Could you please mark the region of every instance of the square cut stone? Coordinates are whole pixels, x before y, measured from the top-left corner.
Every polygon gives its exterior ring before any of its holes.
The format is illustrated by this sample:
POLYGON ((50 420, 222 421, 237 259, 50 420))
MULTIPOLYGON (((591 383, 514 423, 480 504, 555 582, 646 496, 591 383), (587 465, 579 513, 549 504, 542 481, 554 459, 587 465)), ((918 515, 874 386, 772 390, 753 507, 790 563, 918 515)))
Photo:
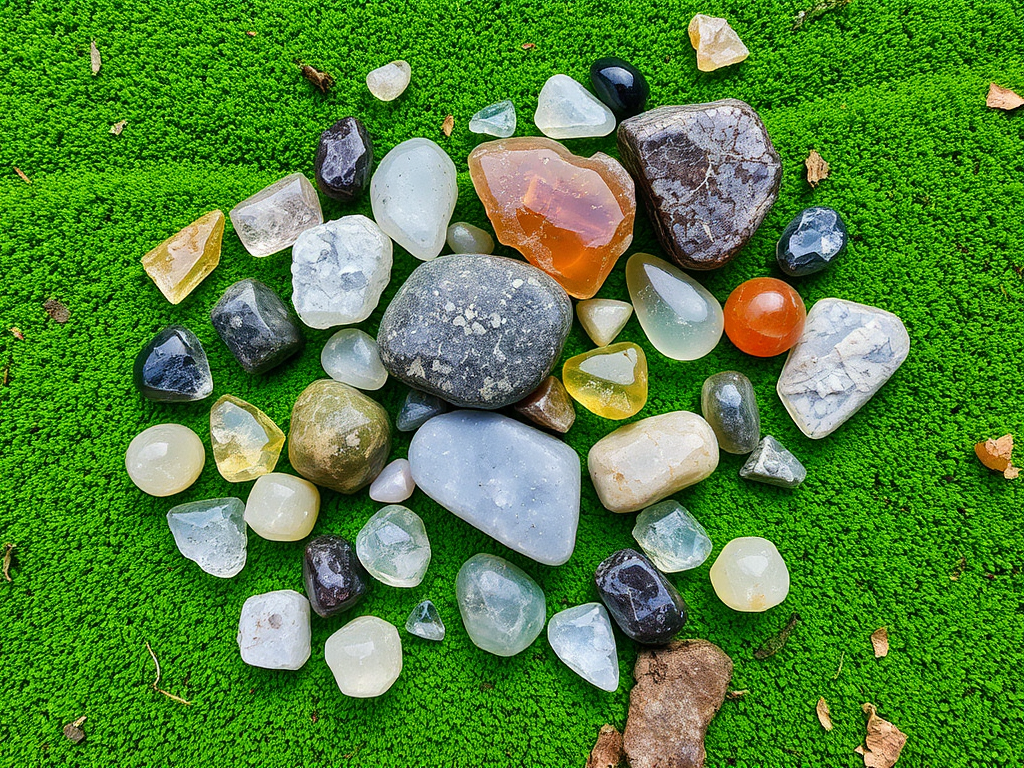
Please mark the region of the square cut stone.
POLYGON ((263 258, 291 246, 303 231, 323 223, 323 219, 319 199, 312 183, 301 173, 293 173, 265 188, 238 204, 230 211, 229 216, 239 239, 251 255, 263 258))

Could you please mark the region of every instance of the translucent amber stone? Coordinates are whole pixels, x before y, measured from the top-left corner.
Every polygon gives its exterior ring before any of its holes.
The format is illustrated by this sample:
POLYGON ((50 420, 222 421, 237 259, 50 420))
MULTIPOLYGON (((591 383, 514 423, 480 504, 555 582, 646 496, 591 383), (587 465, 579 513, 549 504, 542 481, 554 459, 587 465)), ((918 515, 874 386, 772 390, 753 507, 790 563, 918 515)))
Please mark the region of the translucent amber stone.
POLYGON ((174 304, 180 303, 219 263, 225 220, 224 214, 218 209, 206 214, 171 237, 143 256, 142 263, 145 270, 168 301, 174 304))
POLYGON ((275 470, 286 436, 269 417, 253 405, 230 395, 224 395, 213 404, 210 413, 210 426, 211 442, 218 471, 229 482, 245 482, 269 473, 275 470))
POLYGON ((648 367, 644 351, 634 343, 622 342, 590 351, 567 360, 563 368, 562 380, 569 394, 589 410, 602 417, 618 420, 630 417, 640 411, 646 403, 648 392, 648 367))
POLYGON ((789 350, 799 339, 803 331, 807 313, 802 299, 794 289, 783 281, 772 278, 754 278, 739 285, 730 295, 724 307, 724 318, 725 332, 736 347, 750 355, 761 357, 771 357, 789 350))
POLYGON ((697 13, 692 19, 688 27, 689 38, 697 54, 697 64, 700 71, 708 72, 743 61, 749 56, 749 51, 725 19, 697 13))

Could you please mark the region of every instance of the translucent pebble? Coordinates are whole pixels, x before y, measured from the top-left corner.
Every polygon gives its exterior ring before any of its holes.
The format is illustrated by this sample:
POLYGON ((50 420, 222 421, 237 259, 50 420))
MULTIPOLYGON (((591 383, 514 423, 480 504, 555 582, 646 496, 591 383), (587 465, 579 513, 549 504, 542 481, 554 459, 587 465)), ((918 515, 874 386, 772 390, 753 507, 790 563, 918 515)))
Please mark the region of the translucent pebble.
POLYGON ((363 390, 378 390, 385 384, 388 374, 381 361, 379 348, 375 339, 361 330, 353 328, 346 328, 335 333, 328 341, 321 352, 321 363, 324 370, 332 379, 363 390))
POLYGON ((644 552, 661 572, 668 573, 678 572, 696 568, 706 560, 712 551, 712 543, 705 530, 687 509, 674 500, 666 500, 644 509, 638 516, 632 533, 644 552))
POLYGON ((418 586, 422 581, 431 560, 431 548, 422 519, 411 510, 401 505, 389 505, 372 516, 358 533, 356 541, 356 552, 361 563, 373 577, 390 586, 408 588, 418 586))
POLYGON ((447 229, 447 243, 453 253, 492 254, 495 247, 494 239, 487 231, 467 222, 454 222, 447 229))
POLYGON ((374 70, 367 74, 366 79, 367 87, 371 94, 380 100, 386 102, 392 101, 399 97, 407 88, 411 79, 411 68, 407 61, 401 60, 396 60, 374 70))
POLYGON ((127 449, 125 459, 126 470, 135 485, 152 496, 165 497, 185 490, 197 480, 202 471, 205 461, 205 449, 197 434, 187 427, 177 424, 160 424, 146 429, 132 440, 127 449))
POLYGON ((469 130, 476 134, 483 134, 503 138, 508 138, 514 135, 517 124, 517 117, 514 104, 509 100, 504 100, 486 106, 473 115, 469 122, 469 130))

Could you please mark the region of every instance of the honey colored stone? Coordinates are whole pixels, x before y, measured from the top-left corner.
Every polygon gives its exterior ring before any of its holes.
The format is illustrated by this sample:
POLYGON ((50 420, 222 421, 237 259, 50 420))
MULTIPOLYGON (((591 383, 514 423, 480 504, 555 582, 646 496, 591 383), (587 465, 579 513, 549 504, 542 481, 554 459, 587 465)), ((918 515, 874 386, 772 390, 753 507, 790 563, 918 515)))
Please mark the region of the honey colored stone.
POLYGON ((171 237, 143 256, 142 261, 144 269, 170 303, 178 305, 219 264, 225 221, 223 211, 215 210, 206 214, 171 237))
POLYGON ((276 467, 285 439, 284 433, 267 415, 253 405, 230 395, 224 395, 213 404, 210 413, 210 434, 214 457, 219 473, 229 482, 244 482, 272 472, 276 467))
POLYGON ((575 420, 576 416, 572 400, 561 381, 553 376, 548 376, 534 392, 514 406, 515 410, 539 426, 562 433, 568 432, 575 420))
POLYGON ((749 51, 725 19, 697 13, 692 19, 688 27, 689 40, 697 53, 697 66, 700 71, 709 72, 744 61, 749 55, 749 51))
POLYGON ((523 137, 480 144, 470 155, 468 161, 473 184, 484 205, 499 242, 519 250, 529 262, 548 273, 576 298, 590 298, 598 291, 620 256, 631 243, 636 206, 634 184, 628 173, 617 161, 602 153, 585 158, 574 155, 560 143, 545 138, 523 137))
POLYGON ((610 299, 591 299, 577 302, 576 313, 582 327, 594 343, 599 347, 606 346, 612 342, 625 326, 633 312, 633 306, 627 302, 610 299))
POLYGON ((253 486, 246 503, 244 519, 251 529, 264 539, 283 542, 298 541, 309 535, 315 524, 319 513, 320 495, 316 486, 301 478, 281 473, 269 473, 258 478, 253 486))
POLYGON ((609 419, 623 419, 638 413, 646 403, 648 392, 648 367, 643 349, 631 342, 621 342, 576 356, 566 361, 562 376, 565 388, 572 397, 593 413, 609 419))

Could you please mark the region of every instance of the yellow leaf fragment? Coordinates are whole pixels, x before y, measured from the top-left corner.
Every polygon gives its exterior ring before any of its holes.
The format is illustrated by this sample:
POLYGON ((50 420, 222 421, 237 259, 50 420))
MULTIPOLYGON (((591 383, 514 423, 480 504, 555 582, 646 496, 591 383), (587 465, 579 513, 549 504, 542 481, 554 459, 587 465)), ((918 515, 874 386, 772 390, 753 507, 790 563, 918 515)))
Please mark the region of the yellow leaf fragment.
POLYGON ((811 150, 808 157, 805 161, 808 182, 812 188, 816 187, 822 180, 828 178, 830 170, 829 163, 823 159, 821 155, 815 150, 811 150))
POLYGON ((441 128, 442 132, 446 137, 450 137, 454 128, 454 119, 453 115, 449 114, 444 118, 441 128))
POLYGON ((975 445, 975 453, 983 465, 992 470, 1002 472, 1006 479, 1017 479, 1020 470, 1012 464, 1013 438, 1012 434, 1008 434, 999 438, 986 440, 975 445))
POLYGON ((874 651, 875 658, 881 658, 887 656, 889 649, 889 642, 887 628, 883 626, 871 634, 871 641, 874 651))
POLYGON ((109 132, 116 136, 120 136, 126 126, 127 120, 122 120, 112 125, 109 132))
POLYGON ((834 726, 831 719, 829 706, 822 696, 818 701, 816 707, 816 712, 819 722, 826 731, 832 731, 834 726))
POLYGON ((101 56, 94 40, 90 42, 90 62, 92 75, 95 76, 99 74, 102 64, 101 56))

